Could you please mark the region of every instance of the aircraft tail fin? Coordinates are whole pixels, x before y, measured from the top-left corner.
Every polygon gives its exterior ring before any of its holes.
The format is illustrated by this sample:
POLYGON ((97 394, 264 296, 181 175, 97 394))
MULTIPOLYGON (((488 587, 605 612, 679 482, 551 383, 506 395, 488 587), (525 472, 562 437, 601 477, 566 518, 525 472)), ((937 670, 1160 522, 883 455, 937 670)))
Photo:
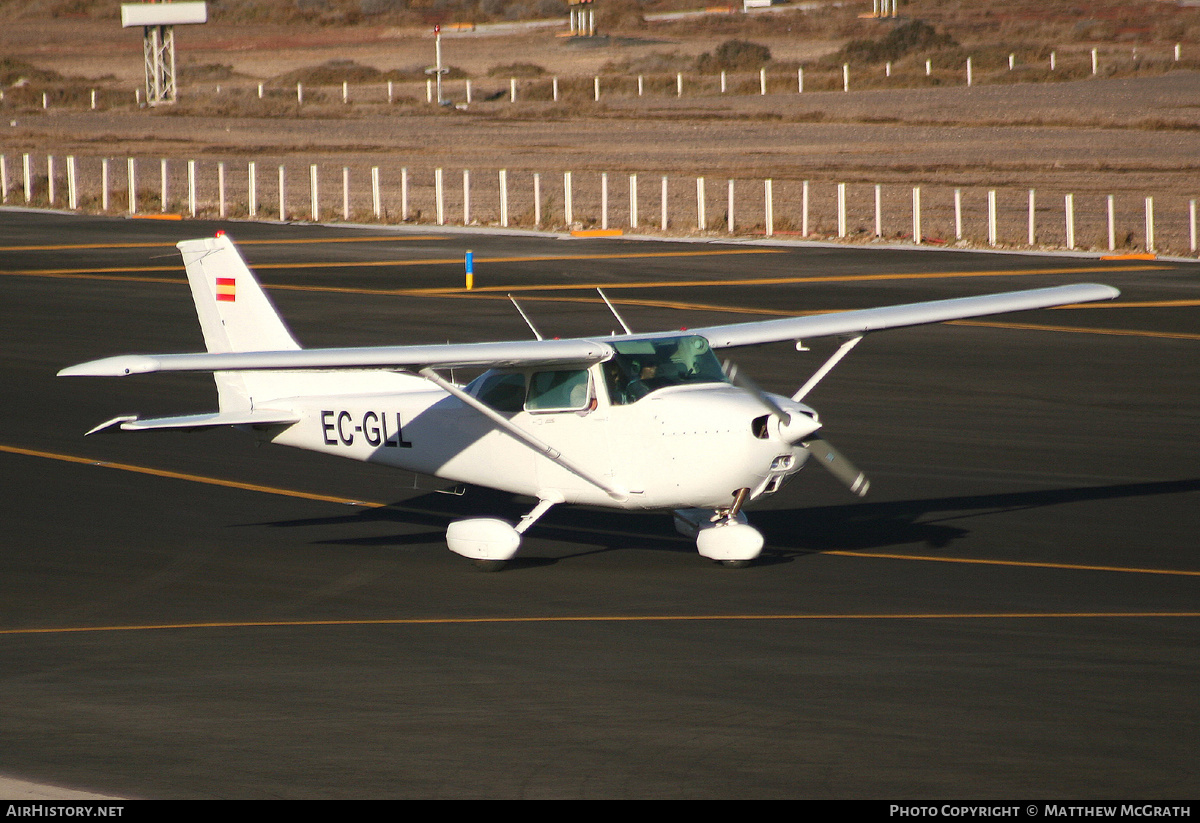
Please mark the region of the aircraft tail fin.
POLYGON ((222 233, 214 237, 180 242, 177 246, 182 254, 187 275, 208 351, 213 353, 296 350, 300 347, 229 237, 222 233))
MULTIPOLYGON (((299 345, 258 281, 229 237, 222 232, 215 237, 184 241, 177 244, 182 256, 206 347, 209 353, 300 350, 299 345)), ((289 382, 285 374, 257 375, 247 372, 216 372, 214 376, 218 391, 219 407, 222 412, 241 412, 255 409, 255 395, 279 397, 290 393, 284 383, 289 382)))

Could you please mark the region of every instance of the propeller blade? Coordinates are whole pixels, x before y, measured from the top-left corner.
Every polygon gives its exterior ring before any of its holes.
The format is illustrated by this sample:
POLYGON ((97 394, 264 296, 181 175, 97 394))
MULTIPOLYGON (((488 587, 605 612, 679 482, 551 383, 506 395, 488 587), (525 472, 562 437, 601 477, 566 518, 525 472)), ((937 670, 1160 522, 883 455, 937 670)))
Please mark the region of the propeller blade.
POLYGON ((742 389, 750 394, 785 426, 791 422, 791 415, 780 407, 760 386, 730 361, 725 361, 724 369, 732 384, 742 389))
POLYGON ((860 497, 865 496, 871 484, 864 474, 845 457, 824 439, 817 435, 804 442, 804 445, 819 462, 825 468, 836 478, 844 484, 853 493, 860 497))

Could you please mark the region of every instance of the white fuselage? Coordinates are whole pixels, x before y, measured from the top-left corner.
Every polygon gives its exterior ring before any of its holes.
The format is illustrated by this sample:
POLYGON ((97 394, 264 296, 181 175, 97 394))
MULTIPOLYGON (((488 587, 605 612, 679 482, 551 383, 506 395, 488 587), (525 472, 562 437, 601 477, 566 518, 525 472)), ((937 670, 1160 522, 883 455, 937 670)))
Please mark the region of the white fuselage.
MULTIPOLYGON (((503 414, 511 423, 561 453, 568 462, 624 493, 617 498, 535 449, 459 399, 427 383, 404 392, 300 398, 271 403, 294 410, 302 419, 271 438, 276 443, 392 466, 461 483, 485 486, 523 495, 566 502, 635 509, 727 508, 738 490, 750 489, 750 499, 775 491, 786 477, 799 469, 809 454, 805 448, 782 441, 774 421, 763 421, 763 407, 743 391, 725 383, 665 387, 627 404, 610 403, 598 363, 589 370, 590 403, 583 410, 520 411, 503 414)), ((779 397, 794 408, 812 411, 779 397)))

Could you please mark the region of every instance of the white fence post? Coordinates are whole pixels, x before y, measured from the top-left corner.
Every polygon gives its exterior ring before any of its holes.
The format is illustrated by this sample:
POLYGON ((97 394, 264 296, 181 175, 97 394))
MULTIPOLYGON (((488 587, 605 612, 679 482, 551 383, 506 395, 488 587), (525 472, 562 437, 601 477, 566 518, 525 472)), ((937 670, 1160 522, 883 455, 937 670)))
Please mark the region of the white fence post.
POLYGON ((803 237, 809 236, 809 181, 805 180, 802 184, 802 227, 801 232, 803 237))
POLYGON ((509 211, 508 192, 507 169, 500 169, 498 175, 498 180, 500 199, 501 227, 509 227, 509 211))
POLYGON ((849 64, 843 64, 843 91, 848 93, 849 89, 849 64))
POLYGON ((349 221, 350 217, 350 193, 349 168, 344 166, 342 170, 342 213, 344 221, 349 221))
POLYGON ((802 94, 804 90, 804 83, 803 68, 801 67, 797 69, 798 92, 800 94, 802 94))
POLYGON ((989 190, 987 196, 988 242, 990 246, 997 246, 997 196, 995 190, 989 190))
MULTIPOLYGON (((470 182, 470 174, 469 170, 464 169, 462 173, 463 203, 463 226, 470 225, 471 221, 470 182)), ((502 225, 505 225, 503 218, 503 207, 502 210, 502 225)))
POLYGON ((668 218, 668 180, 667 176, 662 176, 661 181, 661 196, 660 200, 661 212, 661 230, 665 232, 668 228, 669 223, 668 218))
POLYGON ((438 225, 445 225, 445 220, 443 177, 443 168, 435 168, 435 201, 436 221, 438 225))
POLYGON ((1071 250, 1075 249, 1075 234, 1074 217, 1073 194, 1067 194, 1065 197, 1064 209, 1065 207, 1066 240, 1067 248, 1071 250))
POLYGON ((129 213, 134 215, 137 211, 136 172, 136 159, 130 156, 127 160, 128 205, 129 213))
POLYGON ((600 78, 598 75, 594 77, 594 101, 599 103, 601 94, 600 91, 600 78))
POLYGON ((302 83, 297 82, 296 90, 297 94, 297 100, 298 104, 303 104, 303 92, 302 83))
POLYGON ((407 221, 409 216, 409 194, 408 171, 407 167, 402 167, 401 172, 401 221, 407 221))
POLYGON ((636 173, 629 175, 629 224, 631 228, 637 228, 639 223, 638 206, 638 186, 636 173))
POLYGON ((256 161, 248 161, 248 210, 251 217, 257 216, 257 206, 256 161))
POLYGON ((102 211, 106 212, 109 210, 110 180, 109 159, 105 157, 102 161, 102 211))
POLYGON ((972 61, 971 57, 968 56, 966 62, 966 83, 967 87, 971 87, 973 84, 972 61))
POLYGON ((310 212, 312 221, 316 223, 319 219, 319 189, 318 168, 316 164, 310 164, 310 212))
POLYGON ((226 218, 226 195, 225 162, 218 162, 218 189, 219 217, 226 218))
POLYGON ((1107 219, 1108 241, 1108 247, 1110 251, 1115 251, 1115 200, 1113 195, 1107 195, 1107 219))
POLYGON ((843 239, 846 235, 846 183, 837 183, 837 217, 838 237, 843 239))
POLYGON ((164 213, 167 211, 168 203, 168 182, 169 178, 168 171, 168 162, 166 158, 160 158, 160 211, 164 213))
POLYGON ((381 219, 382 215, 382 205, 379 167, 371 167, 372 202, 374 218, 381 219))
POLYGON ((912 233, 914 243, 921 244, 922 240, 921 219, 921 193, 919 187, 914 187, 912 191, 912 233))
POLYGON ((704 232, 707 228, 706 211, 705 181, 704 177, 697 177, 696 182, 697 212, 697 229, 704 232))
POLYGON ((1028 194, 1027 234, 1027 244, 1033 247, 1036 243, 1036 197, 1034 189, 1029 189, 1028 194))
POLYGON ((6 203, 8 198, 8 183, 7 164, 6 157, 0 153, 0 202, 6 203))
POLYGON ((49 205, 53 207, 56 197, 54 158, 53 155, 47 155, 47 194, 49 205))
POLYGON ((773 236, 774 231, 773 224, 773 179, 768 179, 764 181, 765 218, 765 236, 773 236))
POLYGON ((189 160, 187 167, 187 181, 189 204, 189 212, 190 216, 195 217, 198 210, 196 188, 196 160, 189 160))
POLYGON ((637 96, 642 98, 644 91, 644 76, 639 74, 637 78, 637 96))
POLYGON ((1191 253, 1195 254, 1197 251, 1197 202, 1194 198, 1189 201, 1189 226, 1190 248, 1191 253))
POLYGON ((601 230, 607 230, 609 226, 608 211, 609 213, 608 182, 608 173, 601 173, 601 230))
POLYGON ((733 179, 728 180, 727 203, 727 219, 728 233, 735 233, 735 216, 734 212, 735 206, 735 184, 733 179))
POLYGON ((677 73, 677 97, 682 97, 683 91, 683 86, 682 73, 677 73))
POLYGON ((77 197, 76 170, 75 157, 69 154, 66 159, 67 165, 68 201, 68 208, 76 211, 78 202, 77 197))
POLYGON ((766 95, 767 91, 766 68, 760 68, 760 95, 766 95))
POLYGON ((874 192, 875 206, 875 235, 878 239, 882 237, 882 186, 876 183, 874 192))
POLYGON ((557 102, 559 99, 559 85, 558 78, 556 75, 552 80, 552 97, 554 102, 557 102))
POLYGON ((962 240, 962 194, 961 189, 957 188, 954 191, 955 234, 956 240, 962 240))
POLYGON ((285 169, 284 165, 278 166, 278 180, 279 218, 280 222, 286 222, 287 217, 286 204, 285 169))
POLYGON ((568 231, 573 224, 573 197, 572 172, 564 172, 563 180, 564 192, 564 218, 568 231))
POLYGON ((541 210, 542 204, 540 174, 535 172, 533 175, 534 201, 534 217, 535 227, 540 227, 542 220, 541 210))
POLYGON ((516 101, 517 86, 515 78, 510 78, 510 102, 515 103, 516 101))
POLYGON ((1154 224, 1153 197, 1145 197, 1145 219, 1146 249, 1149 253, 1155 251, 1154 224))

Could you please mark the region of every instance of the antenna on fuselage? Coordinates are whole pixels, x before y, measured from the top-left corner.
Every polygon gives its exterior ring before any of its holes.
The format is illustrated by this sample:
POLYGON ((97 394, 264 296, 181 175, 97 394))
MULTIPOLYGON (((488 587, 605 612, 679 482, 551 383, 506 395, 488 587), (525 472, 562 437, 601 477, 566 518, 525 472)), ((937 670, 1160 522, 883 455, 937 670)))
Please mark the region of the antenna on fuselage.
POLYGON ((508 297, 527 324, 535 336, 537 340, 542 340, 544 339, 525 312, 520 306, 513 296, 509 293, 508 297))
POLYGON ((612 313, 618 321, 624 330, 626 335, 630 335, 634 333, 625 322, 612 303, 604 293, 602 289, 597 288, 597 291, 600 295, 612 313))

